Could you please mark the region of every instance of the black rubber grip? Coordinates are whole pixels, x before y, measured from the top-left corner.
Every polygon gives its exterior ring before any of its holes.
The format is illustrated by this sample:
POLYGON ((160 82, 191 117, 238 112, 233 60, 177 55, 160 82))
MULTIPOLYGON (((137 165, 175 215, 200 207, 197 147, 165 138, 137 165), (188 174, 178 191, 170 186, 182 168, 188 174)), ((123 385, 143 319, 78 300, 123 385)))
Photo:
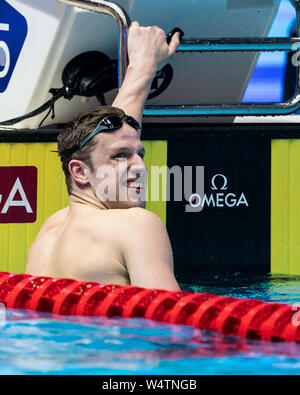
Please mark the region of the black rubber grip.
POLYGON ((179 33, 180 33, 180 41, 181 41, 184 35, 184 33, 179 27, 175 27, 169 34, 168 32, 167 38, 167 42, 169 45, 171 41, 174 35, 174 34, 179 33))

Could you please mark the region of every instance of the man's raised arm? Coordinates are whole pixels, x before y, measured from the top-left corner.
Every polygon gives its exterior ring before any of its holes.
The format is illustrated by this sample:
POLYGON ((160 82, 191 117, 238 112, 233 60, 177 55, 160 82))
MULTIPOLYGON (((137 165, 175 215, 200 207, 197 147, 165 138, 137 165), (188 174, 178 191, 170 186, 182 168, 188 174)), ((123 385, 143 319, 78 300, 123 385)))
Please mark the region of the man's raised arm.
POLYGON ((141 125, 143 109, 150 90, 152 81, 155 76, 157 70, 161 68, 169 57, 175 54, 180 43, 179 38, 179 32, 174 35, 168 46, 166 39, 166 34, 163 30, 156 26, 146 27, 141 27, 138 22, 134 22, 130 25, 128 40, 128 51, 129 63, 124 81, 115 100, 112 105, 124 110, 126 114, 134 117, 141 125))

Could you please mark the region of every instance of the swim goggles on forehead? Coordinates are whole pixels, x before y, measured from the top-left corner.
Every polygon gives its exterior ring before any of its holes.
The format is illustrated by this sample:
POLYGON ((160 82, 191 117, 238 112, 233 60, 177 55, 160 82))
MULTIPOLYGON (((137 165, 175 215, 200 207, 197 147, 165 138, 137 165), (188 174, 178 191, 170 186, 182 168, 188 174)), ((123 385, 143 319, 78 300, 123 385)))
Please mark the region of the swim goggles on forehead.
POLYGON ((109 132, 114 131, 120 129, 123 125, 123 121, 126 121, 127 124, 132 127, 136 130, 140 130, 141 128, 140 124, 136 121, 133 117, 125 115, 121 117, 114 115, 109 115, 100 121, 96 128, 80 142, 71 148, 64 151, 61 156, 61 161, 63 161, 71 156, 72 154, 81 149, 94 137, 98 134, 102 132, 109 132))

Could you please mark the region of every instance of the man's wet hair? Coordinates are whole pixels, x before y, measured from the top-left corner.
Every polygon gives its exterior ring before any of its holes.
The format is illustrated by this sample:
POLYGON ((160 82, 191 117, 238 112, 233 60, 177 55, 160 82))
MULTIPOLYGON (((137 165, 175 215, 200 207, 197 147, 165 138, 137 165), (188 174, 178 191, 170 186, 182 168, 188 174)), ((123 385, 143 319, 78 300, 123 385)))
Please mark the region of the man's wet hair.
POLYGON ((71 160, 76 159, 81 161, 87 165, 93 172, 94 170, 91 158, 91 154, 95 145, 96 145, 95 139, 91 139, 83 148, 75 152, 69 157, 63 160, 62 161, 62 156, 65 151, 80 143, 83 139, 95 129, 101 120, 105 118, 109 115, 114 115, 122 117, 125 115, 124 111, 118 108, 109 106, 103 106, 91 111, 78 115, 74 120, 67 124, 64 130, 58 135, 58 154, 62 162, 62 167, 65 177, 68 193, 70 194, 72 190, 72 179, 68 167, 71 160))

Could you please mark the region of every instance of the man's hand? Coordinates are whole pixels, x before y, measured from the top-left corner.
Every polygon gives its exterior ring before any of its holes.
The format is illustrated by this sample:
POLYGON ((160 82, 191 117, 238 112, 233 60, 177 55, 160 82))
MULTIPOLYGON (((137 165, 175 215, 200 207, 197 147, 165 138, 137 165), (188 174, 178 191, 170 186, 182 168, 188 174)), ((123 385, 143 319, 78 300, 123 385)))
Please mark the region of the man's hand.
POLYGON ((124 81, 115 100, 112 105, 124 110, 126 114, 131 116, 141 123, 143 110, 146 101, 151 87, 151 84, 157 70, 163 67, 170 57, 175 54, 180 43, 180 34, 176 33, 168 46, 166 39, 166 34, 163 30, 156 26, 146 27, 141 27, 138 22, 133 22, 129 30, 128 43, 128 49, 129 63, 124 81))
POLYGON ((173 37, 169 45, 167 44, 166 37, 166 33, 160 28, 156 26, 141 27, 138 22, 133 22, 130 27, 128 41, 128 50, 129 64, 141 65, 145 69, 155 73, 156 71, 164 66, 164 62, 170 57, 175 54, 180 43, 179 39, 180 37, 179 33, 176 33, 173 37))

